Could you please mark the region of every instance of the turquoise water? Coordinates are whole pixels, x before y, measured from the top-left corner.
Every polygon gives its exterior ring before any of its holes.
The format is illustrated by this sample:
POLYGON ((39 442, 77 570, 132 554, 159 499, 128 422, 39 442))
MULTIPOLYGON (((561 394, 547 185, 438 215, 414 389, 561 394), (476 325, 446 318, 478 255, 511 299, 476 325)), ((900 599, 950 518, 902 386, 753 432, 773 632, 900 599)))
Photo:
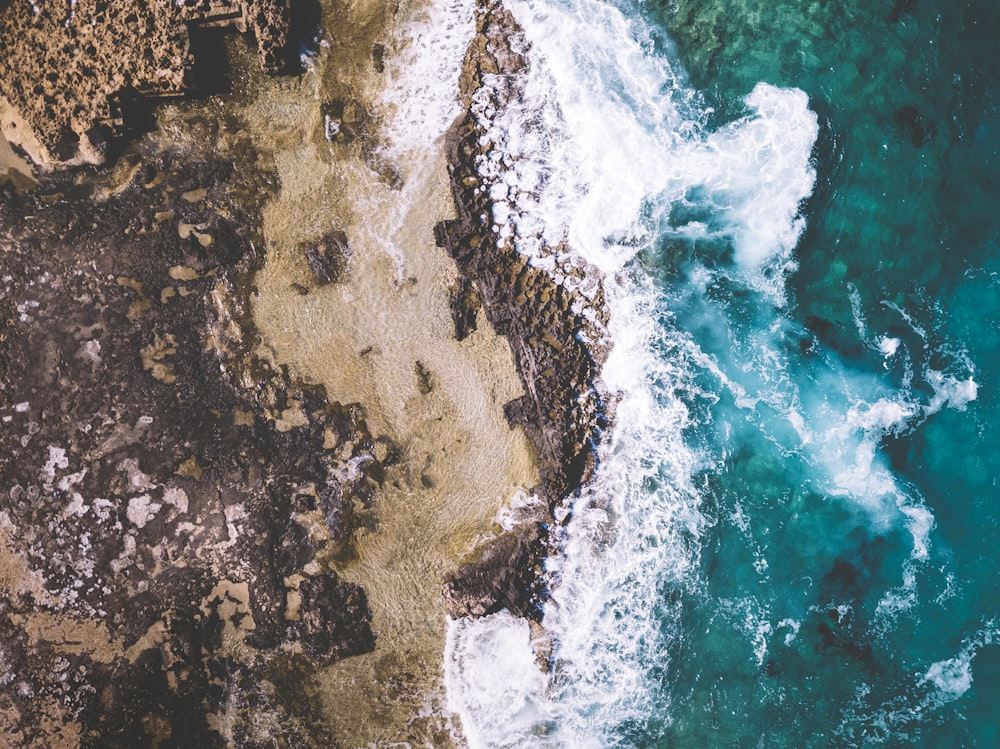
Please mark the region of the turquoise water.
POLYGON ((1000 651, 988 644, 996 635, 1000 454, 991 427, 999 419, 996 380, 1000 317, 997 177, 1000 7, 992 3, 714 3, 694 1, 646 9, 666 26, 690 75, 722 122, 742 112, 742 97, 760 80, 804 90, 823 127, 814 152, 818 184, 803 209, 809 225, 797 246, 798 269, 788 276, 789 303, 773 315, 760 298, 735 298, 720 280, 713 300, 678 290, 690 265, 705 263, 703 247, 659 255, 667 306, 729 375, 779 403, 742 407, 708 375, 704 387, 720 392, 720 400, 701 415, 715 430, 695 432, 727 457, 713 469, 705 509, 714 524, 704 538, 700 585, 686 597, 684 631, 663 686, 671 725, 658 736, 636 736, 635 745, 692 746, 999 746, 995 704, 1000 688, 1000 651), (839 492, 823 470, 829 454, 842 449, 828 429, 852 409, 868 414, 880 398, 914 411, 871 433, 875 461, 896 486, 883 495, 875 512, 860 507, 873 492, 839 492), (976 400, 960 407, 935 407, 935 373, 978 384, 976 400), (896 502, 926 509, 934 518, 925 555, 914 555, 915 541, 896 502), (793 401, 826 444, 807 447, 781 416, 793 401), (780 376, 762 356, 760 340, 779 351, 780 376), (891 357, 878 345, 882 336, 899 341, 891 357))
POLYGON ((1000 746, 993 706, 1000 689, 1000 592, 997 588, 1000 445, 990 429, 1000 418, 995 384, 1000 355, 1000 251, 997 234, 1000 59, 994 59, 1000 11, 985 4, 780 2, 509 0, 525 32, 532 67, 515 107, 482 118, 510 165, 480 170, 486 184, 503 184, 504 203, 493 218, 536 263, 554 263, 548 251, 564 237, 580 256, 605 271, 615 347, 603 375, 622 400, 593 485, 578 499, 549 566, 552 594, 543 623, 556 640, 553 668, 544 676, 531 669, 491 686, 491 663, 527 645, 527 628, 509 617, 455 625, 449 635, 449 694, 475 746, 643 747, 1000 746))

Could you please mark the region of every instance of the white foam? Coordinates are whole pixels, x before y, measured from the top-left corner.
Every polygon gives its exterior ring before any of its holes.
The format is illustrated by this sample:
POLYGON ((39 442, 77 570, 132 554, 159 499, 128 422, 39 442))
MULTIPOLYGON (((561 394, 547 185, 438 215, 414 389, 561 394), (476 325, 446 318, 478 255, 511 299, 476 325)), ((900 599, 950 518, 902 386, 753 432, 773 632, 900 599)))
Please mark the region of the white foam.
POLYGON ((934 394, 927 407, 928 414, 935 413, 946 406, 959 411, 965 411, 968 404, 976 400, 978 396, 978 385, 973 378, 959 379, 936 370, 929 369, 924 372, 925 378, 934 390, 934 394))
POLYGON ((786 628, 789 630, 784 637, 784 644, 789 647, 794 640, 795 640, 801 627, 801 622, 791 618, 785 618, 778 622, 776 629, 781 629, 786 628))
POLYGON ((956 699, 968 691, 972 684, 971 659, 966 656, 949 659, 932 664, 924 675, 924 679, 933 683, 943 697, 949 701, 956 699))
POLYGON ((994 643, 1000 635, 996 622, 990 621, 978 630, 975 635, 968 639, 958 654, 953 657, 932 663, 922 677, 924 681, 934 686, 936 692, 932 697, 935 706, 959 699, 972 687, 973 681, 972 663, 981 648, 994 643))
POLYGON ((385 148, 390 158, 402 158, 412 151, 427 148, 438 142, 461 111, 458 95, 458 81, 465 52, 475 32, 475 0, 436 0, 422 6, 396 35, 396 43, 403 47, 395 54, 386 56, 386 84, 381 97, 389 120, 389 138, 385 148))
POLYGON ((834 731, 835 735, 848 739, 865 738, 862 742, 851 740, 850 745, 877 743, 917 743, 922 736, 910 730, 915 726, 925 725, 933 712, 967 694, 974 684, 973 661, 983 646, 993 644, 1000 635, 995 621, 991 620, 979 628, 975 634, 966 640, 956 655, 929 664, 924 672, 913 675, 915 681, 881 704, 872 706, 867 703, 875 693, 867 684, 859 684, 854 702, 844 713, 840 724, 834 731))
POLYGON ((547 718, 543 711, 545 679, 535 660, 528 623, 504 611, 478 620, 462 619, 448 621, 444 668, 448 694, 448 708, 461 718, 466 741, 471 749, 539 746, 531 737, 545 731, 547 718))
POLYGON ((898 350, 901 341, 897 338, 886 336, 880 336, 878 340, 878 349, 886 359, 893 357, 898 350))
POLYGON ((731 235, 736 260, 748 285, 779 300, 784 298, 785 276, 796 267, 792 252, 806 223, 799 213, 800 203, 811 194, 816 178, 810 159, 811 151, 818 134, 818 119, 808 106, 808 96, 798 89, 784 89, 760 82, 745 100, 751 114, 709 135, 703 143, 695 143, 684 155, 682 181, 689 186, 704 183, 712 208, 726 220, 722 233, 731 235))
MULTIPOLYGON (((701 488, 694 479, 706 461, 684 440, 690 417, 683 398, 693 396, 697 346, 662 323, 662 302, 641 273, 633 274, 626 265, 663 228, 648 208, 682 202, 691 187, 702 186, 724 220, 722 234, 734 247, 733 269, 750 286, 781 300, 785 273, 794 266, 792 251, 803 226, 798 210, 816 178, 809 160, 818 125, 803 93, 761 84, 746 98, 750 114, 716 133, 705 133, 702 101, 665 56, 652 54, 652 33, 641 21, 600 0, 512 0, 506 4, 525 32, 509 42, 529 56, 528 72, 514 80, 488 75, 473 104, 487 150, 476 166, 492 202, 491 218, 498 233, 561 283, 571 283, 567 268, 583 261, 605 272, 613 348, 601 374, 609 389, 620 393, 615 429, 602 446, 597 476, 573 503, 570 524, 557 533, 562 555, 549 561, 552 592, 543 623, 556 642, 551 679, 528 667, 527 630, 504 617, 456 624, 449 630, 448 690, 471 743, 484 746, 603 746, 612 743, 617 725, 663 714, 668 700, 657 675, 670 666, 666 648, 679 633, 680 604, 667 602, 656 592, 664 585, 685 585, 697 568, 699 538, 706 521, 699 511, 701 488), (517 680, 517 687, 503 688, 492 665, 503 649, 517 666, 502 678, 517 680)), ((693 237, 710 228, 691 222, 674 230, 693 237)), ((760 661, 766 651, 766 636, 755 640, 760 661)), ((772 626, 762 617, 753 630, 772 626)))

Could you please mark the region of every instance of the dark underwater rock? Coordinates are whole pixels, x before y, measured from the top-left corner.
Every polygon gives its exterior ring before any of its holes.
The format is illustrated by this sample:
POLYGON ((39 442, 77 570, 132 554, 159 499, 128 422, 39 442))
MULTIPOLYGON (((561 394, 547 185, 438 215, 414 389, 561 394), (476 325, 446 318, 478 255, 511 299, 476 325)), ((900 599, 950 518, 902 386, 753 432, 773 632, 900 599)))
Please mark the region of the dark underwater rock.
POLYGON ((343 272, 350 255, 350 251, 346 234, 342 231, 331 231, 324 235, 320 241, 315 243, 308 243, 303 249, 307 262, 318 283, 323 285, 341 280, 343 272))
POLYGON ((920 148, 934 138, 937 134, 937 125, 914 106, 905 106, 894 110, 892 117, 893 122, 896 127, 911 143, 915 148, 920 148))

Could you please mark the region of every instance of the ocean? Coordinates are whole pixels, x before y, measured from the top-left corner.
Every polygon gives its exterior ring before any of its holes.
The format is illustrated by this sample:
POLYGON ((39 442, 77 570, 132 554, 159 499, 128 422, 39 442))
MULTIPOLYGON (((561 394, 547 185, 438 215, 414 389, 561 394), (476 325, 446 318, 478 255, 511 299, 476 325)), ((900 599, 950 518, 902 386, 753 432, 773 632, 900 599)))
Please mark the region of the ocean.
POLYGON ((502 112, 484 112, 505 167, 483 165, 483 177, 497 186, 493 220, 504 237, 543 263, 538 241, 566 245, 604 273, 613 348, 602 377, 621 398, 593 480, 567 508, 547 570, 551 592, 542 623, 554 642, 550 667, 538 667, 527 622, 505 614, 450 623, 445 666, 449 700, 472 747, 1000 747, 995 701, 1000 692, 999 443, 989 429, 1000 420, 996 383, 1000 350, 999 146, 1000 142, 1000 7, 993 3, 901 0, 761 3, 744 0, 509 0, 530 62, 520 99, 502 112))

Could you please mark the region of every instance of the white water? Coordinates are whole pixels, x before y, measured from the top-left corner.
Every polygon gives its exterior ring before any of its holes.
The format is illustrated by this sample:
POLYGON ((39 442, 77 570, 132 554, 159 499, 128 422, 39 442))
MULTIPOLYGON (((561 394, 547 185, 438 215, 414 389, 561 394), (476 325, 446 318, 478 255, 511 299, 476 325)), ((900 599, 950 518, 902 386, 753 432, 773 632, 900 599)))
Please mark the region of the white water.
MULTIPOLYGON (((910 324, 925 350, 881 332, 869 336, 859 300, 854 306, 860 335, 889 370, 905 370, 900 388, 875 373, 852 371, 829 352, 807 370, 788 350, 796 331, 786 312, 786 281, 796 268, 794 249, 805 225, 798 209, 816 182, 810 156, 819 125, 804 93, 759 83, 746 99, 748 115, 714 132, 706 130, 707 109, 670 57, 655 53, 653 33, 638 15, 597 0, 513 0, 507 4, 525 33, 512 43, 529 57, 529 72, 514 79, 488 78, 473 107, 491 147, 478 168, 492 200, 495 231, 561 282, 565 265, 583 262, 602 272, 612 318, 607 333, 614 346, 602 375, 608 388, 621 394, 613 433, 602 447, 597 477, 574 501, 549 569, 553 588, 543 624, 556 643, 551 669, 543 674, 533 659, 527 625, 508 615, 451 623, 445 667, 450 701, 473 747, 602 747, 624 743, 622 726, 638 726, 646 737, 660 730, 645 724, 653 717, 669 723, 671 695, 667 678, 682 633, 679 591, 697 588, 705 472, 719 460, 690 443, 691 404, 730 399, 715 409, 718 431, 737 443, 746 429, 809 466, 814 487, 864 516, 874 533, 904 527, 912 538, 912 551, 877 609, 886 628, 917 599, 917 569, 928 559, 935 520, 917 492, 895 477, 879 451, 883 440, 910 432, 942 407, 962 409, 978 395, 971 363, 952 355, 946 372, 930 369, 926 332, 910 324), (683 239, 695 248, 679 281, 664 293, 637 267, 636 254, 664 237, 683 239), (747 323, 719 285, 737 288, 755 301, 747 323), (686 323, 709 335, 708 345, 676 327, 670 308, 685 310, 686 323), (699 391, 694 378, 709 374, 718 394, 699 391), (912 385, 917 374, 930 391, 912 385)), ((761 666, 772 642, 794 643, 801 622, 750 597, 720 604, 746 636, 747 659, 761 666)), ((769 571, 765 553, 756 549, 754 567, 763 580, 769 571)))
POLYGON ((468 45, 475 32, 474 17, 475 0, 437 0, 420 8, 396 36, 403 48, 386 58, 386 85, 381 97, 389 124, 388 131, 389 137, 384 145, 385 155, 394 160, 404 160, 429 149, 441 140, 449 127, 462 110, 456 85, 468 45))

